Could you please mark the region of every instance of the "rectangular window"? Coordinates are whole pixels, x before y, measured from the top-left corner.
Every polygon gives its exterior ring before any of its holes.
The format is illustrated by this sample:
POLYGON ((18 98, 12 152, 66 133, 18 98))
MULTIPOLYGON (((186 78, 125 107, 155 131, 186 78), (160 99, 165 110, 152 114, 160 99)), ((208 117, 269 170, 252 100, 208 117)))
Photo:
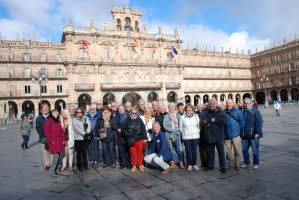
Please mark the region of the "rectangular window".
POLYGON ((28 53, 24 53, 23 57, 24 61, 29 61, 30 59, 30 54, 28 53))
POLYGON ((46 75, 46 69, 44 68, 40 68, 39 72, 41 76, 42 75, 46 75))
POLYGON ((40 56, 40 60, 41 62, 45 62, 47 58, 47 55, 45 53, 41 53, 40 56))
POLYGON ((31 69, 29 68, 25 68, 24 71, 24 77, 26 78, 30 78, 31 76, 31 69))
POLYGON ((46 85, 42 85, 41 88, 41 93, 47 93, 47 86, 46 85))
POLYGON ((57 86, 57 93, 62 93, 62 85, 60 84, 58 85, 57 86))
POLYGON ((62 54, 56 54, 56 61, 58 62, 62 62, 62 54))
POLYGON ((80 76, 79 79, 79 83, 82 84, 87 84, 88 82, 88 76, 80 76))
POLYGON ((56 76, 58 77, 62 77, 63 75, 62 69, 61 68, 57 68, 56 71, 56 76))
POLYGON ((30 94, 31 93, 30 88, 30 86, 26 85, 25 86, 25 94, 30 94))
POLYGON ((106 81, 107 84, 111 84, 112 82, 112 76, 107 76, 105 77, 106 81))

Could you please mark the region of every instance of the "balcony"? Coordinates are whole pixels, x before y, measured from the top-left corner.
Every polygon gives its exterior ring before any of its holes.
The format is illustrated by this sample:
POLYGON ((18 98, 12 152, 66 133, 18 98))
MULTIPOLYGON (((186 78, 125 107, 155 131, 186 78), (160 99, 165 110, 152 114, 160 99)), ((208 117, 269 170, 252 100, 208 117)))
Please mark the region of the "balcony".
POLYGON ((184 79, 210 79, 208 80, 214 79, 218 80, 219 79, 238 80, 251 80, 251 75, 237 75, 221 74, 184 74, 184 79))
POLYGON ((180 83, 165 83, 166 90, 167 89, 179 89, 180 87, 180 83))
MULTIPOLYGON (((36 74, 33 73, 29 73, 29 74, 22 73, 12 74, 8 72, 3 72, 5 73, 0 73, 0 80, 31 80, 32 76, 36 74)), ((52 72, 44 74, 48 77, 49 80, 67 80, 67 76, 65 72, 58 72, 56 73, 54 72, 52 72)))
POLYGON ((94 84, 75 84, 75 90, 78 91, 94 91, 95 87, 94 84))
MULTIPOLYGON (((39 99, 40 97, 40 92, 36 90, 31 91, 29 94, 25 94, 24 90, 13 90, 11 91, 0 91, 0 100, 11 99, 33 99, 39 99)), ((44 98, 59 97, 68 97, 68 92, 67 90, 63 90, 63 92, 58 94, 56 90, 50 90, 46 92, 48 93, 42 93, 42 97, 44 98)))
POLYGON ((101 84, 101 89, 104 90, 123 90, 140 89, 160 89, 162 87, 162 83, 158 82, 159 83, 112 83, 108 84, 104 83, 101 84))
POLYGON ((213 92, 217 93, 222 92, 243 92, 252 91, 252 87, 244 88, 228 87, 202 87, 200 88, 195 88, 197 89, 191 88, 187 88, 186 87, 185 92, 194 92, 201 93, 205 92, 206 93, 213 92))

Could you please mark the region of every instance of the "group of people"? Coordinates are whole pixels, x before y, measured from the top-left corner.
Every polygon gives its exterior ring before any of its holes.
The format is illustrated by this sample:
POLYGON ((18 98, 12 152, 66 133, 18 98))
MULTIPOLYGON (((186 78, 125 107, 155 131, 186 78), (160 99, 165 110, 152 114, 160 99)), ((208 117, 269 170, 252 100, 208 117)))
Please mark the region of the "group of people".
MULTIPOLYGON (((176 167, 190 171, 199 171, 200 167, 207 171, 215 168, 215 148, 217 149, 221 173, 234 169, 238 171, 250 165, 249 148, 252 147, 254 170, 259 168, 259 140, 263 137, 261 113, 250 98, 246 98, 242 110, 235 106, 230 98, 226 102, 226 108, 217 107, 217 100, 213 98, 207 104, 195 107, 190 104, 176 103, 170 103, 167 108, 154 100, 151 107, 146 107, 144 101, 140 100, 137 106, 133 107, 130 102, 117 106, 116 101, 108 105, 104 105, 100 102, 90 105, 86 114, 82 108, 73 106, 61 111, 61 117, 56 109, 50 112, 48 104, 42 104, 41 114, 36 118, 36 129, 39 135, 39 140, 42 145, 45 169, 50 169, 53 155, 57 155, 57 162, 55 166, 55 174, 61 174, 65 170, 74 170, 74 163, 79 171, 87 170, 91 167, 98 167, 100 163, 103 168, 109 167, 115 168, 118 159, 119 169, 128 168, 134 173, 138 170, 144 172, 145 166, 162 168, 162 174, 166 174, 176 167), (198 147, 200 152, 201 166, 197 166, 197 157, 198 147), (241 150, 244 158, 244 163, 240 162, 241 150), (232 151, 234 149, 234 157, 232 151)), ((22 121, 21 130, 28 128, 25 117, 22 121)), ((27 147, 26 141, 22 146, 27 147)))

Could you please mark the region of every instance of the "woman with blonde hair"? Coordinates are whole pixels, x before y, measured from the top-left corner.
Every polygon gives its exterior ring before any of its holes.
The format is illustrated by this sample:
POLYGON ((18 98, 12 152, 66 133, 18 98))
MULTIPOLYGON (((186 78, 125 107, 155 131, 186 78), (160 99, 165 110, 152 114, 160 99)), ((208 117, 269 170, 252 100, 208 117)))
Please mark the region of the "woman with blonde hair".
POLYGON ((65 145, 65 153, 62 160, 62 166, 61 171, 64 171, 67 167, 67 162, 68 164, 68 169, 71 171, 73 171, 73 164, 74 146, 74 132, 72 122, 72 118, 68 109, 63 109, 62 112, 61 124, 64 132, 66 144, 65 145))

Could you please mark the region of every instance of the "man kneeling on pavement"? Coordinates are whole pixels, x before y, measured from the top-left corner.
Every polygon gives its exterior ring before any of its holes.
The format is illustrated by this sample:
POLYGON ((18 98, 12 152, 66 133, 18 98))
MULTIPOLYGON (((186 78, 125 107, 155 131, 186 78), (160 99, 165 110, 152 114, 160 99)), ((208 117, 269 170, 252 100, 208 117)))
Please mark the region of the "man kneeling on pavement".
POLYGON ((154 122, 153 125, 153 134, 151 135, 152 139, 149 145, 147 154, 144 158, 145 162, 149 164, 154 164, 159 166, 163 168, 163 170, 162 174, 166 174, 170 172, 171 168, 169 164, 166 162, 171 161, 173 161, 173 156, 169 148, 168 149, 168 145, 165 134, 161 129, 160 125, 158 122, 154 122))

